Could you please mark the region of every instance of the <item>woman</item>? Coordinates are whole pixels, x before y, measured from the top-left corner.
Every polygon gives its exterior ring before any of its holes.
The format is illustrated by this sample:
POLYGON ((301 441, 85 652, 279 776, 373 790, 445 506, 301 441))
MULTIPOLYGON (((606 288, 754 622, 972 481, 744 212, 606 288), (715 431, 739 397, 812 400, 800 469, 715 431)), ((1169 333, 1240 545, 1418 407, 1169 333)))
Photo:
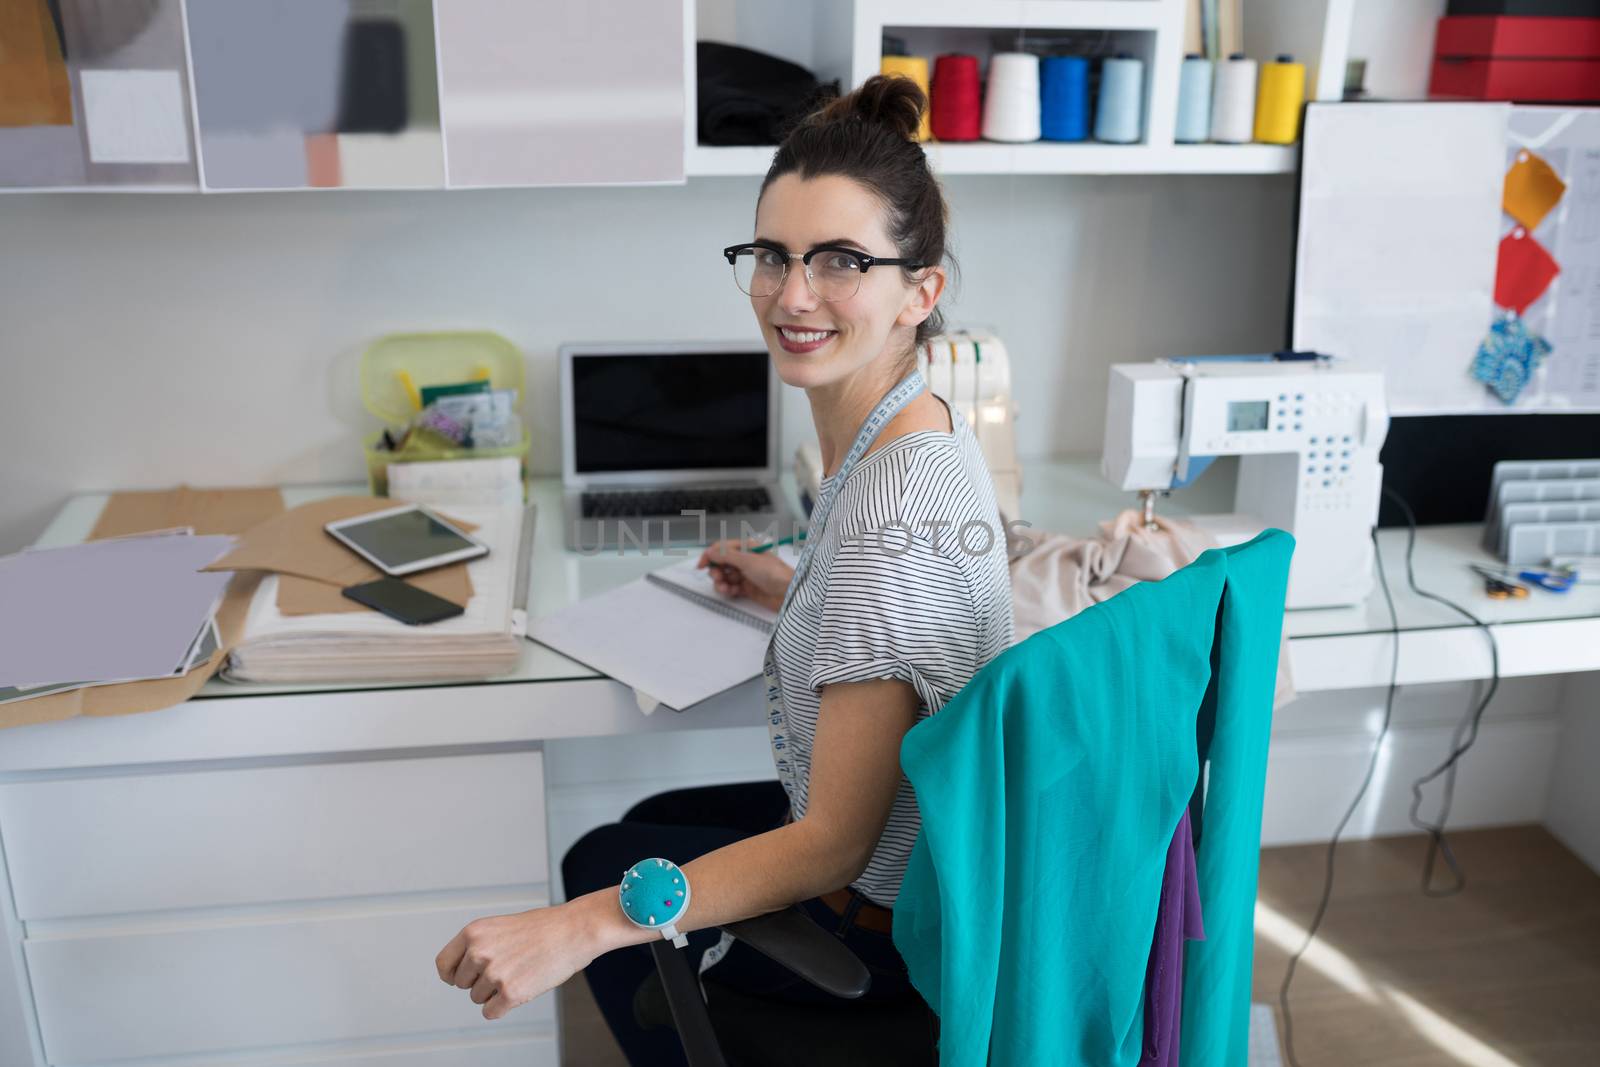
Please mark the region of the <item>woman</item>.
POLYGON ((777 781, 673 791, 644 800, 617 823, 590 831, 563 859, 567 904, 472 923, 439 954, 440 978, 468 990, 490 1019, 585 970, 599 1006, 631 1063, 683 1062, 674 1031, 641 1029, 632 1012, 633 994, 654 968, 645 944, 662 934, 633 924, 618 906, 619 874, 642 858, 663 857, 681 865, 693 894, 677 926, 704 967, 704 978, 781 999, 827 999, 819 991, 713 927, 796 904, 844 941, 873 971, 869 999, 914 996, 891 938, 891 914, 919 823, 916 799, 898 764, 900 741, 921 717, 935 713, 1011 640, 1012 612, 1005 538, 987 469, 972 431, 960 414, 927 391, 916 368, 919 346, 942 328, 937 306, 946 284, 946 205, 915 137, 924 99, 906 79, 877 77, 798 124, 777 151, 758 198, 754 241, 724 251, 748 295, 781 380, 807 392, 826 474, 797 575, 775 555, 730 540, 713 544, 699 558, 721 592, 782 610, 764 662, 777 781))

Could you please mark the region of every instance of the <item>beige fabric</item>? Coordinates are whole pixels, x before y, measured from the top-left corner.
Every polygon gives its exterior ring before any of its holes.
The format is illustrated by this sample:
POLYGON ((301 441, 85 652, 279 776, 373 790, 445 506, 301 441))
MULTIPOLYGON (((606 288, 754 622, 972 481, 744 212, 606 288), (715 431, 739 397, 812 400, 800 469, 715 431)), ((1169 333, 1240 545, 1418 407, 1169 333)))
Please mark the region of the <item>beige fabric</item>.
MULTIPOLYGON (((1146 528, 1138 511, 1130 509, 1101 524, 1099 534, 1086 538, 1026 529, 1013 532, 1014 550, 1010 566, 1013 591, 1014 644, 1142 581, 1158 581, 1193 561, 1206 549, 1218 546, 1209 534, 1193 524, 1156 515, 1154 530, 1146 528)), ((1277 710, 1295 699, 1286 638, 1280 635, 1280 655, 1273 709, 1277 710)))

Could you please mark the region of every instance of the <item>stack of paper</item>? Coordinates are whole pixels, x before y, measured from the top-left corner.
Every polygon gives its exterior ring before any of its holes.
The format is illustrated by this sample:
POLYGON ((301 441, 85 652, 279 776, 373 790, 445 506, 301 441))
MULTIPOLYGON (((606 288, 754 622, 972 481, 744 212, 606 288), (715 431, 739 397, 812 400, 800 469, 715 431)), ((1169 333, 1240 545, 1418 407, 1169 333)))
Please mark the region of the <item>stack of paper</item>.
POLYGON ((0 561, 0 703, 116 682, 178 677, 207 660, 220 644, 214 616, 230 576, 199 571, 231 548, 234 540, 226 536, 194 536, 186 529, 145 536, 111 539, 58 548, 28 550, 0 561))
MULTIPOLYGON (((759 675, 776 613, 745 599, 733 599, 717 593, 706 570, 695 568, 696 558, 690 558, 531 622, 530 637, 633 688, 641 708, 648 713, 659 703, 679 711, 759 675)), ((799 555, 791 545, 778 548, 779 557, 792 567, 799 555)))
POLYGON ((477 525, 473 535, 489 546, 489 554, 467 564, 473 592, 462 616, 414 627, 372 611, 285 615, 278 609, 278 575, 267 575, 252 599, 239 645, 232 650, 222 676, 231 681, 276 683, 435 680, 485 677, 514 670, 520 661, 526 625, 527 563, 535 514, 530 506, 452 506, 450 516, 477 525))

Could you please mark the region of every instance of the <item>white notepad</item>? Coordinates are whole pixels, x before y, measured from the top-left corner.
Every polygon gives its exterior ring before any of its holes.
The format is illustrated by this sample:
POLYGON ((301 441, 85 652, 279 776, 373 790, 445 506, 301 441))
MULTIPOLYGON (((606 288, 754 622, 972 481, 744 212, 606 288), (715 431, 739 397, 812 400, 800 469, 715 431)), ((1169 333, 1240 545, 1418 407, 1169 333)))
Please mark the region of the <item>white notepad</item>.
MULTIPOLYGON (((776 613, 745 599, 733 599, 717 594, 706 571, 696 569, 692 558, 600 594, 588 597, 559 612, 529 621, 529 636, 582 663, 636 689, 642 709, 659 703, 680 711, 759 675, 776 613)), ((775 550, 793 567, 797 554, 791 545, 775 550)))

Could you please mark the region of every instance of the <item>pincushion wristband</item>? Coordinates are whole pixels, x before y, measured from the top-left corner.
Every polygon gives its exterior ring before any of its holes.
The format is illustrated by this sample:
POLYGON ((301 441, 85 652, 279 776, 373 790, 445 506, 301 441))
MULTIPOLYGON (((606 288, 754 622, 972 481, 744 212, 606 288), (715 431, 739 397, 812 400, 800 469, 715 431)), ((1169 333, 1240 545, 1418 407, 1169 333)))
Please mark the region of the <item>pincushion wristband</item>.
POLYGON ((625 917, 636 926, 661 932, 664 939, 671 940, 678 949, 687 946, 687 937, 679 932, 676 925, 689 905, 691 894, 687 878, 676 864, 662 858, 649 858, 637 862, 624 873, 619 889, 619 901, 625 917))

